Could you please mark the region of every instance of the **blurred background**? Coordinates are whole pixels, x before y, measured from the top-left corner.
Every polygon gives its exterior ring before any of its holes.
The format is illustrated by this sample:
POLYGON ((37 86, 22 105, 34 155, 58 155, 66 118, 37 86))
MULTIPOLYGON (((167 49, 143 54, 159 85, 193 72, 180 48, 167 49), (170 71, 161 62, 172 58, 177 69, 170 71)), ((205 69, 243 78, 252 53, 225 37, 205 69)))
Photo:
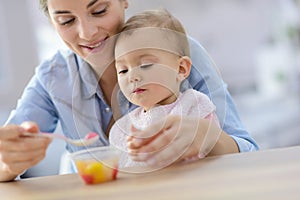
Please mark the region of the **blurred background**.
MULTIPOLYGON (((258 143, 261 149, 266 149, 300 145, 300 105, 300 0, 229 0, 225 1, 215 0, 129 0, 129 8, 126 13, 127 17, 142 10, 162 7, 167 9, 184 24, 189 35, 197 39, 204 47, 215 62, 235 101, 243 123, 258 143)), ((4 124, 10 112, 15 106, 25 86, 34 72, 34 68, 38 65, 40 61, 51 56, 57 48, 65 48, 61 41, 51 27, 47 19, 39 9, 38 0, 10 0, 0 2, 0 70, 0 125, 4 124)), ((27 172, 27 177, 50 175, 59 173, 60 159, 65 143, 54 140, 47 153, 47 158, 42 162, 27 172)))

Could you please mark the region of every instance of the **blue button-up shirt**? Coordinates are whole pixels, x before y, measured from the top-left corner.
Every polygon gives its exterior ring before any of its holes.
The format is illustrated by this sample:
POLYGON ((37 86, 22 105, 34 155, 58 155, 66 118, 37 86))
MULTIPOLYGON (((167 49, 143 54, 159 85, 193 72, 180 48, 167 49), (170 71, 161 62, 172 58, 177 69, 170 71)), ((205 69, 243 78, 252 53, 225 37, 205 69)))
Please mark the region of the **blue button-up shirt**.
MULTIPOLYGON (((58 51, 52 58, 44 62, 36 68, 35 74, 25 89, 23 94, 17 105, 16 109, 12 111, 6 124, 19 124, 25 121, 33 121, 38 124, 42 132, 54 132, 59 121, 63 132, 67 137, 80 139, 90 132, 97 132, 100 136, 100 141, 97 145, 108 145, 108 139, 105 134, 112 116, 113 117, 111 109, 103 97, 102 91, 98 84, 98 81, 91 67, 77 55, 70 51, 58 51)), ((182 90, 191 87, 208 95, 216 106, 216 111, 223 130, 229 134, 237 143, 241 152, 257 150, 258 146, 245 129, 240 120, 234 104, 225 84, 220 77, 206 52, 199 43, 190 38, 191 53, 191 57, 193 65, 189 78, 182 85, 182 90)), ((123 114, 136 107, 128 102, 126 98, 119 92, 118 99, 119 107, 123 114)), ((67 144, 67 149, 71 152, 79 150, 78 148, 67 144)))

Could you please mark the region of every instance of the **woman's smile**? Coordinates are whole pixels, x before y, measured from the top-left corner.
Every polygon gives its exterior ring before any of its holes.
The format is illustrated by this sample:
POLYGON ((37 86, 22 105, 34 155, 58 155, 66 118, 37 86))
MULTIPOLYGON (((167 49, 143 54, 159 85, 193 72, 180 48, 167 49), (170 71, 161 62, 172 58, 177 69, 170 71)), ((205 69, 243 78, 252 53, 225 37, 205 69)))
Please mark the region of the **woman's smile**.
POLYGON ((79 44, 79 45, 83 50, 84 51, 87 53, 95 53, 101 51, 104 47, 106 43, 106 42, 109 37, 107 35, 107 37, 96 42, 94 42, 83 44, 79 44))

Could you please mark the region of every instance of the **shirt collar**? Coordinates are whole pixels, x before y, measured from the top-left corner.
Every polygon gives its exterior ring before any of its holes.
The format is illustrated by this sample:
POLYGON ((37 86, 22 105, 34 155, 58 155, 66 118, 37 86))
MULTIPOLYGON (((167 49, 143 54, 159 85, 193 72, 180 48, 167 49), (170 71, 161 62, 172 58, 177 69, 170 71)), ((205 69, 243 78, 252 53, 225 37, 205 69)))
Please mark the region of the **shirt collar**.
POLYGON ((76 55, 75 55, 77 60, 80 79, 81 79, 83 84, 81 84, 83 95, 85 99, 91 98, 92 96, 96 94, 98 85, 98 81, 96 77, 95 73, 89 64, 78 56, 76 55))

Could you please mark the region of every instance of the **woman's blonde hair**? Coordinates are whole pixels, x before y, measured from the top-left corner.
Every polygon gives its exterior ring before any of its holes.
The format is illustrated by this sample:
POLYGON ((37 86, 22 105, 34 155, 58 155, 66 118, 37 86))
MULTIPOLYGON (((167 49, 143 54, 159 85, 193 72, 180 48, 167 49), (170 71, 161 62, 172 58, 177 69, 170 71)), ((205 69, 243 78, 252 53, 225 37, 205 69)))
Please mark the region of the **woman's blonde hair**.
POLYGON ((48 16, 49 15, 48 6, 48 0, 39 0, 40 8, 44 13, 44 14, 48 16))

